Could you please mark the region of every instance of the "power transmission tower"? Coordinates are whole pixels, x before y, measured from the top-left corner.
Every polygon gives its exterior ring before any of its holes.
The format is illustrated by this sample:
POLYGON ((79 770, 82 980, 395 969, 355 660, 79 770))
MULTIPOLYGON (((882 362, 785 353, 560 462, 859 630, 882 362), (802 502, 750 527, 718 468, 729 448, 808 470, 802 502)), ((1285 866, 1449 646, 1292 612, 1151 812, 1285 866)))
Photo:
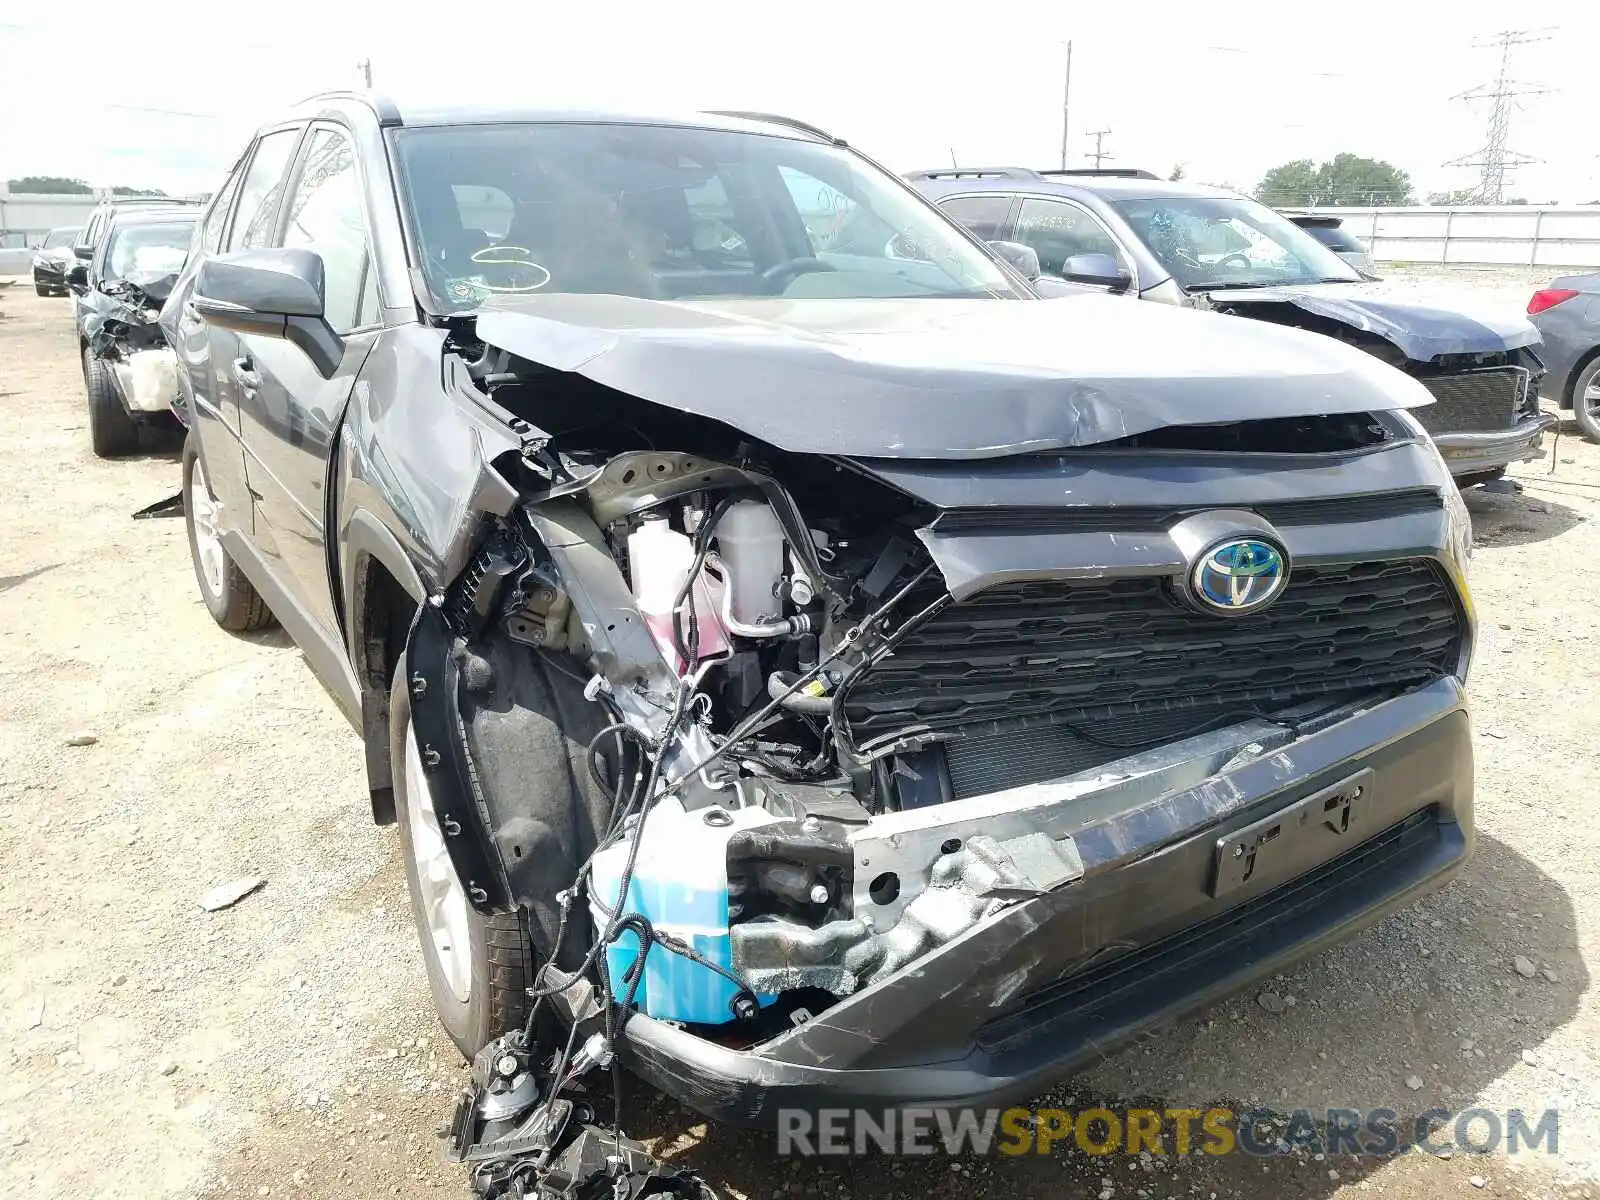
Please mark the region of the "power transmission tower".
POLYGON ((365 85, 369 90, 372 86, 372 71, 370 57, 358 63, 357 66, 362 73, 365 85))
POLYGON ((1474 43, 1481 48, 1500 46, 1499 70, 1493 83, 1478 86, 1451 98, 1458 100, 1488 100, 1492 102, 1484 144, 1474 152, 1442 164, 1446 166, 1477 167, 1481 170, 1479 182, 1469 199, 1472 203, 1497 205, 1503 203, 1506 177, 1514 168, 1539 160, 1507 148, 1507 142, 1511 112, 1518 97, 1545 93, 1551 89, 1519 83, 1508 76, 1512 47, 1548 40, 1547 29, 1502 31, 1490 41, 1474 43))
POLYGON ((1095 149, 1092 153, 1095 169, 1099 170, 1104 159, 1114 158, 1116 156, 1103 150, 1103 139, 1111 133, 1110 129, 1089 132, 1088 136, 1095 140, 1095 149))

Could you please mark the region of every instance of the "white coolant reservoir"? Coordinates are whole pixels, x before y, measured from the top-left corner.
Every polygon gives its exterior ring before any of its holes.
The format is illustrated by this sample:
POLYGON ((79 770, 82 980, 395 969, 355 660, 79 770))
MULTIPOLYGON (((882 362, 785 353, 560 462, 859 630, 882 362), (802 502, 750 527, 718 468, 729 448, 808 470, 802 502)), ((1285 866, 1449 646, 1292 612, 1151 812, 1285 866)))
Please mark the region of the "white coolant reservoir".
POLYGON ((736 624, 755 624, 781 615, 781 605, 777 597, 784 566, 784 536, 780 522, 770 506, 763 501, 743 500, 734 504, 722 515, 715 532, 729 595, 729 610, 736 624))
MULTIPOLYGON (((672 615, 673 607, 696 557, 690 537, 674 530, 664 517, 648 517, 628 538, 628 555, 633 594, 644 621, 668 662, 680 673, 686 668, 675 644, 672 615)), ((727 636, 718 617, 720 593, 713 579, 703 569, 692 592, 699 637, 699 657, 702 661, 728 652, 727 636)))

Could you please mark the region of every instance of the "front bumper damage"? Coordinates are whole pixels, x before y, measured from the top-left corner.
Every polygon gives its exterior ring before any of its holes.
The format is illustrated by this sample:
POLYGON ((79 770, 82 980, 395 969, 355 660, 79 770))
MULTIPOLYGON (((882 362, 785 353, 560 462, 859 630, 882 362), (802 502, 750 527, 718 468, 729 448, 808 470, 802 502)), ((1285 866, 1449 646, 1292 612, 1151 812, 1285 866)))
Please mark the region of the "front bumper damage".
MULTIPOLYGON (((445 370, 453 401, 499 420, 439 494, 474 498, 448 553, 405 646, 412 721, 454 870, 479 912, 522 911, 541 967, 536 989, 575 1028, 565 1050, 537 1044, 535 1021, 501 1040, 507 1087, 523 1070, 559 1082, 580 1040, 586 1072, 612 1057, 688 1106, 730 1124, 773 1125, 787 1108, 984 1105, 1035 1095, 1096 1056, 1356 931, 1450 877, 1471 847, 1471 745, 1462 689, 1473 641, 1469 520, 1441 456, 1406 411, 1424 402, 1424 388, 1347 347, 1352 412, 1317 391, 1302 414, 1183 426, 1150 401, 1121 438, 1130 411, 1062 406, 1018 392, 979 408, 964 398, 945 427, 922 429, 899 406, 931 394, 887 351, 870 432, 780 403, 753 406, 737 371, 716 386, 687 372, 689 335, 561 339, 567 358, 496 347, 552 331, 489 312, 445 370), (1191 593, 1220 547, 1247 544, 1278 554, 1282 600, 1246 613, 1191 593), (965 448, 945 453, 876 437, 903 427, 965 448), (670 403, 631 397, 647 377, 670 391, 670 403)), ((463 1162, 504 1147, 480 1095, 464 1102, 456 1140, 463 1162)), ((517 1118, 536 1124, 560 1095, 542 1085, 517 1118)))
MULTIPOLYGON (((693 1109, 724 1122, 764 1126, 784 1108, 993 1105, 1028 1098, 1131 1039, 1160 1028, 1375 922, 1452 878, 1472 848, 1471 739, 1461 686, 1450 678, 1353 714, 1285 746, 1211 775, 1217 744, 1171 773, 1194 777, 1131 806, 1094 802, 1095 792, 1063 804, 1042 823, 1082 862, 1082 876, 993 914, 905 970, 848 997, 814 1019, 749 1050, 726 1049, 664 1022, 635 1015, 623 1054, 636 1073, 693 1109), (1359 775, 1347 827, 1337 830, 1315 814, 1311 831, 1263 847, 1248 878, 1219 894, 1219 850, 1233 834, 1359 775)), ((1104 800, 1124 800, 1138 779, 1106 786, 1104 800)))
POLYGON ((1458 478, 1497 470, 1519 462, 1542 459, 1547 454, 1542 444, 1544 432, 1556 424, 1556 417, 1542 413, 1521 420, 1512 428, 1502 431, 1442 433, 1434 436, 1434 441, 1452 474, 1458 478))

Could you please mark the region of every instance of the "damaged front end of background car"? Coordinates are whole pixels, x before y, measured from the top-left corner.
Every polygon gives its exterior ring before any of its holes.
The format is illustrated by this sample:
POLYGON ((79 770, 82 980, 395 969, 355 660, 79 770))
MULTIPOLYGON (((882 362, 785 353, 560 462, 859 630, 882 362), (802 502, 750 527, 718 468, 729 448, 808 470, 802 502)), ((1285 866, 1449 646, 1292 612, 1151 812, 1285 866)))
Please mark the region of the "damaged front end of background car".
POLYGON ((125 408, 132 414, 172 414, 179 395, 175 356, 158 323, 160 312, 177 281, 177 272, 135 274, 103 284, 102 291, 110 304, 88 311, 84 318, 83 331, 89 353, 107 364, 125 408))
MULTIPOLYGON (((1296 947, 1390 910, 1461 859, 1471 834, 1462 680, 1472 642, 1466 516, 1447 472, 1407 409, 1427 396, 1365 354, 1290 332, 1270 355, 1258 328, 1187 313, 1156 317, 1193 374, 1132 379, 1113 301, 1084 303, 1068 367, 1046 361, 1057 309, 995 304, 814 304, 799 335, 781 300, 705 307, 569 296, 493 303, 440 335, 445 392, 470 420, 462 429, 403 403, 365 418, 388 450, 359 469, 419 498, 414 540, 433 543, 441 580, 411 627, 404 671, 418 756, 456 874, 480 911, 522 910, 543 969, 528 1025, 485 1049, 456 1125, 458 1156, 478 1165, 480 1191, 509 1188, 506 1172, 559 1156, 550 1128, 578 1120, 565 1084, 618 1055, 655 1086, 720 1119, 759 1125, 808 1102, 948 1105, 1026 1096, 1161 1014, 1207 1002, 1247 965, 1271 969, 1296 947), (1163 938, 1273 890, 1377 834, 1390 839, 1383 889, 1331 877, 1288 941, 1229 949, 1237 928, 1169 948, 1163 938), (1246 543, 1279 557, 1281 594, 1232 614, 1201 569, 1218 547, 1246 543), (928 367, 922 346, 1008 342, 1009 369, 928 367), (1293 810, 1340 845, 1250 832, 1250 822, 1293 792, 1293 810), (1231 361, 1237 338, 1252 342, 1260 370, 1231 361), (572 1030, 542 1044, 541 1011, 572 1030), (1095 964, 1115 959, 1121 982, 1099 980, 1095 964)), ((357 460, 370 439, 357 423, 345 445, 357 460)))

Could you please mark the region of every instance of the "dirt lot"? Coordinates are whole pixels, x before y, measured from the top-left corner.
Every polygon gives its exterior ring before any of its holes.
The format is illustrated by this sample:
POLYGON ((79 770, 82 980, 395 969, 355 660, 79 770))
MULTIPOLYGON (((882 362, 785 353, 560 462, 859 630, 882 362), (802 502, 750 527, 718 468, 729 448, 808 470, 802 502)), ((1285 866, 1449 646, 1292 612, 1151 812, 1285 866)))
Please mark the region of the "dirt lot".
MULTIPOLYGON (((215 629, 198 600, 180 520, 130 521, 131 512, 177 489, 173 454, 107 464, 90 456, 68 302, 36 299, 25 284, 0 293, 0 393, 8 434, 0 444, 0 1035, 0 1196, 147 1199, 219 1195, 345 1197, 464 1195, 464 1175, 442 1162, 436 1135, 464 1072, 430 1017, 394 835, 368 821, 356 739, 282 634, 235 638, 215 629), (250 873, 268 882, 234 908, 208 915, 196 903, 207 887, 250 873)), ((775 1164, 770 1138, 712 1128, 661 1099, 637 1101, 632 1130, 707 1172, 727 1196, 1104 1197, 1331 1197, 1355 1190, 1415 1198, 1452 1194, 1589 1195, 1600 1189, 1600 1018, 1586 966, 1598 953, 1600 760, 1593 749, 1600 705, 1592 633, 1600 573, 1600 450, 1566 429, 1550 460, 1519 469, 1524 494, 1472 497, 1478 536, 1473 578, 1483 631, 1471 689, 1476 706, 1479 848, 1466 873, 1446 890, 1271 985, 1273 997, 1246 996, 1104 1062, 1051 1097, 1057 1103, 1146 1101, 1152 1108, 1264 1103, 1283 1113, 1301 1107, 1560 1109, 1559 1154, 1349 1157, 1091 1159, 1075 1154, 1022 1160, 775 1164)), ((1503 273, 1454 281, 1519 306, 1532 281, 1503 273)))

